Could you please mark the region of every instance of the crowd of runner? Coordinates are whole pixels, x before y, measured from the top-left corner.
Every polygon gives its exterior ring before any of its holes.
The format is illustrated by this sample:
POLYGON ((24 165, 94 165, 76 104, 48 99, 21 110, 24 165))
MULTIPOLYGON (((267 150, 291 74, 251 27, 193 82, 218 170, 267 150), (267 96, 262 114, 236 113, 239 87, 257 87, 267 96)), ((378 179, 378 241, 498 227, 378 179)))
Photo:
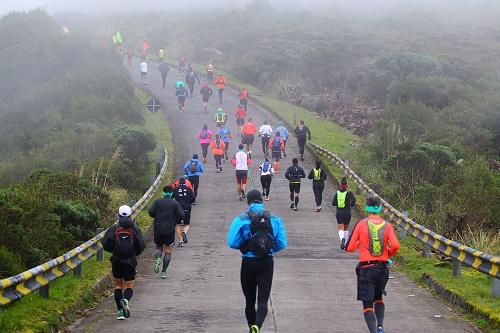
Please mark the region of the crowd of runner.
MULTIPOLYGON (((211 62, 206 66, 206 78, 201 80, 191 64, 186 63, 186 56, 182 53, 178 59, 178 75, 174 88, 178 101, 178 112, 183 113, 186 109, 186 99, 194 97, 196 82, 200 86, 201 112, 208 113, 210 99, 214 92, 212 87, 218 91, 218 104, 213 119, 213 127, 207 122, 193 136, 200 143, 201 159, 196 151, 182 167, 182 175, 170 185, 163 188, 162 198, 155 201, 148 211, 153 220, 154 243, 156 247, 153 271, 160 274, 160 279, 168 279, 167 273, 175 245, 182 247, 187 245, 193 205, 196 205, 201 178, 207 169, 209 150, 213 155, 216 173, 222 173, 226 162, 230 163, 235 169, 236 190, 239 201, 247 200, 248 209, 233 220, 228 231, 227 245, 242 252, 241 285, 246 300, 245 313, 251 333, 259 333, 266 317, 273 276, 273 254, 286 248, 287 238, 283 220, 266 209, 264 202, 270 200, 271 186, 274 178, 280 175, 280 165, 287 157, 286 149, 291 133, 295 134, 299 151, 281 177, 286 178, 289 185, 290 209, 298 211, 302 183, 307 174, 298 162, 303 160, 307 140, 311 140, 311 132, 302 119, 292 132, 281 122, 276 123, 275 129, 267 119, 258 127, 251 116, 249 106, 249 91, 244 87, 238 94, 239 104, 233 109, 237 133, 232 133, 228 125, 228 115, 225 111, 224 96, 227 80, 222 72, 213 77, 217 67, 211 62), (254 160, 259 159, 258 169, 261 190, 256 190, 251 168, 253 154, 254 160), (260 138, 263 155, 252 153, 256 134, 260 138), (237 146, 237 151, 233 156, 228 153, 233 146, 237 146), (246 191, 250 179, 253 190, 246 191)), ((381 199, 374 196, 367 196, 365 207, 368 217, 357 222, 350 237, 348 229, 351 219, 351 211, 357 202, 354 193, 348 190, 347 178, 342 178, 338 189, 333 196, 332 206, 336 207, 336 213, 341 250, 352 252, 360 249, 359 264, 356 269, 358 284, 357 299, 363 302, 363 313, 370 333, 383 333, 384 309, 383 296, 391 262, 390 258, 396 254, 399 244, 392 226, 381 217, 381 199)), ((129 302, 132 296, 138 255, 145 249, 143 236, 132 220, 130 207, 122 206, 119 211, 120 221, 107 231, 103 244, 106 250, 112 252, 113 274, 115 278, 115 298, 118 311, 117 319, 124 319, 130 316, 129 302)), ((316 213, 321 211, 327 173, 319 159, 306 176, 312 183, 316 213)), ((140 57, 140 82, 146 85, 150 45, 144 40, 140 57)), ((158 52, 159 71, 161 75, 161 84, 164 89, 170 69, 165 60, 165 51, 162 47, 158 52)), ((126 54, 128 63, 132 67, 133 52, 129 46, 126 54)), ((123 39, 120 34, 120 48, 123 39)))

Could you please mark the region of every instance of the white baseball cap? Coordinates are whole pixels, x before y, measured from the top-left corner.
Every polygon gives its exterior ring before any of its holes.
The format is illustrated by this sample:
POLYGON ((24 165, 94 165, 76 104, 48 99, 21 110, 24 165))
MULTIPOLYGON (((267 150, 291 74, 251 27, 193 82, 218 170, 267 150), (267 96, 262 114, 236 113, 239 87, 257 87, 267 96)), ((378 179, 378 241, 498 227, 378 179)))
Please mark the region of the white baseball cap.
POLYGON ((132 212, 131 208, 130 207, 126 205, 122 205, 119 209, 119 215, 122 216, 130 216, 132 212))

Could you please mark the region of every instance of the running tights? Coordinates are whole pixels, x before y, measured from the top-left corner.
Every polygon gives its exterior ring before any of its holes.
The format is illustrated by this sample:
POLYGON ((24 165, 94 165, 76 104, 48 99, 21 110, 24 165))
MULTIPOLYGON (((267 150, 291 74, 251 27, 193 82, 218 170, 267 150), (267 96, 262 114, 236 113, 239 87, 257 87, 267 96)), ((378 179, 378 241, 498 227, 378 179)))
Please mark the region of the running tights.
POLYGON ((302 156, 303 158, 305 148, 306 140, 300 140, 299 138, 298 142, 299 148, 299 152, 300 156, 302 156))
POLYGON ((316 205, 317 207, 321 207, 322 203, 322 196, 324 189, 324 183, 323 185, 317 184, 319 185, 314 185, 313 183, 313 190, 315 198, 316 205))
POLYGON ((263 196, 268 197, 270 192, 270 188, 272 180, 272 178, 271 174, 266 174, 268 175, 261 175, 260 181, 261 181, 262 188, 263 192, 263 196))
POLYGON ((225 146, 224 155, 225 159, 228 160, 228 151, 230 143, 231 142, 225 142, 225 146))
POLYGON ((372 302, 363 301, 364 315, 365 321, 370 332, 371 333, 378 333, 378 327, 383 327, 385 307, 383 300, 381 299, 375 300, 372 304, 372 302))
POLYGON ((268 311, 268 301, 272 285, 273 273, 274 266, 273 257, 266 257, 262 258, 242 258, 241 275, 241 284, 246 301, 245 313, 249 327, 256 324, 261 329, 268 311), (257 311, 254 307, 257 300, 257 311))
POLYGON ((189 176, 188 179, 191 183, 193 186, 193 190, 195 198, 197 197, 197 193, 199 185, 199 176, 189 176))
POLYGON ((262 148, 264 155, 268 155, 269 153, 269 145, 270 137, 264 135, 264 136, 261 137, 262 147, 262 148))
POLYGON ((211 143, 201 143, 202 151, 202 157, 205 158, 207 157, 208 152, 208 148, 210 144, 211 143))
POLYGON ((218 170, 222 168, 222 157, 224 156, 220 155, 214 155, 216 166, 216 170, 218 170))

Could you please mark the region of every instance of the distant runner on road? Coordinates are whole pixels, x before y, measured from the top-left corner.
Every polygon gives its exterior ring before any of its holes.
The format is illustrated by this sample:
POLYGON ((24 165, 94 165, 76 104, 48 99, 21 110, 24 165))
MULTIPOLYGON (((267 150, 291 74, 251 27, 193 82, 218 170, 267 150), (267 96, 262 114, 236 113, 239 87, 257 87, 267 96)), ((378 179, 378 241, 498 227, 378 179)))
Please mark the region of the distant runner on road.
POLYGON ((235 155, 231 161, 231 163, 236 169, 236 173, 237 189, 239 196, 240 201, 244 199, 246 195, 245 193, 247 184, 247 180, 249 171, 249 165, 251 164, 251 160, 248 156, 246 152, 244 152, 244 148, 243 144, 239 144, 239 151, 235 155))
POLYGON ((207 113, 208 103, 209 100, 213 93, 213 91, 209 86, 208 82, 205 81, 202 86, 200 93, 202 97, 203 104, 205 113, 207 113))
POLYGON ((225 89, 226 83, 227 85, 226 80, 223 75, 222 73, 218 75, 214 82, 214 84, 216 87, 218 91, 219 97, 219 103, 222 104, 223 104, 223 93, 225 89))
POLYGON ((240 274, 241 285, 245 299, 245 313, 250 333, 259 333, 268 312, 268 304, 273 278, 274 265, 273 254, 286 248, 287 244, 286 231, 282 219, 266 210, 260 193, 256 190, 251 190, 247 195, 248 210, 235 218, 231 224, 228 232, 227 243, 229 247, 239 250, 243 255, 240 274), (257 302, 257 310, 255 307, 257 302))
POLYGON ((212 131, 209 130, 207 124, 205 124, 202 129, 198 132, 198 137, 202 150, 203 163, 206 163, 207 156, 208 152, 208 148, 210 144, 213 135, 212 131))
POLYGON ((321 168, 322 163, 318 159, 314 168, 312 168, 307 178, 313 181, 312 185, 315 198, 316 206, 316 212, 320 212, 322 208, 322 197, 325 185, 325 180, 327 179, 327 175, 326 171, 321 168))
POLYGON ((221 128, 223 124, 224 125, 225 125, 227 120, 227 115, 223 110, 221 107, 219 107, 216 112, 214 118, 216 125, 217 128, 221 128))
POLYGON ((260 174, 260 178, 262 189, 262 194, 263 198, 265 201, 269 201, 269 197, 272 179, 274 175, 274 171, 272 163, 270 162, 268 157, 266 155, 265 159, 264 163, 263 163, 259 166, 260 174))
POLYGON ((273 165, 274 171, 277 173, 279 169, 279 162, 282 158, 282 151, 284 150, 285 142, 280 136, 280 132, 276 132, 274 137, 269 143, 269 147, 271 150, 271 155, 274 162, 273 165))
POLYGON ((191 98, 193 97, 194 88, 196 81, 200 84, 200 80, 197 75, 194 71, 191 64, 189 64, 186 73, 185 80, 189 88, 189 90, 191 98))
POLYGON ((158 53, 158 59, 160 63, 163 63, 164 62, 165 54, 165 50, 162 48, 161 47, 158 53))
POLYGON ((272 128, 268 123, 267 121, 264 121, 262 126, 260 127, 258 132, 260 137, 261 137, 262 149, 265 157, 269 155, 269 142, 271 137, 273 133, 273 129, 272 128))
POLYGON ((213 80, 213 73, 215 69, 215 67, 212 63, 208 63, 210 64, 207 64, 206 73, 207 71, 207 80, 208 82, 212 82, 213 80))
POLYGON ((170 69, 167 63, 163 62, 162 61, 158 68, 159 72, 160 71, 162 82, 162 87, 165 88, 166 83, 166 79, 169 71, 170 69))
POLYGON ((146 84, 145 80, 146 80, 148 69, 148 64, 145 58, 143 58, 141 59, 140 68, 141 78, 141 82, 143 85, 146 84))
POLYGON ((242 105, 243 106, 245 110, 247 110, 249 94, 247 88, 243 88, 240 92, 239 96, 240 100, 240 105, 242 105))
POLYGON ((245 122, 246 112, 246 111, 242 105, 241 104, 236 108, 235 112, 236 122, 237 125, 241 136, 243 137, 243 126, 245 122))
POLYGON ((275 130, 275 133, 279 133, 281 138, 282 139, 284 144, 283 145, 282 154, 283 152, 283 158, 286 158, 287 156, 286 151, 285 151, 289 133, 288 129, 284 126, 282 122, 278 122, 277 126, 275 130))
POLYGON ((188 92, 185 88, 186 87, 178 87, 180 88, 176 88, 175 95, 177 96, 178 100, 178 106, 179 110, 181 113, 184 112, 185 108, 185 100, 189 93, 188 92))
POLYGON ((299 148, 299 156, 302 162, 303 160, 304 162, 304 154, 305 146, 307 139, 311 140, 311 133, 308 127, 305 125, 303 120, 300 120, 299 124, 295 129, 295 134, 297 137, 299 148))
POLYGON ((224 152, 224 156, 225 160, 228 160, 228 152, 231 140, 234 136, 226 125, 222 125, 221 129, 219 130, 219 134, 225 145, 224 152))
MULTIPOLYGON (((198 156, 197 154, 193 154, 192 159, 186 162, 184 166, 184 171, 192 185, 193 185, 193 189, 194 195, 196 200, 199 186, 200 182, 200 175, 204 172, 204 168, 202 163, 199 161, 198 156)), ((193 202, 194 205, 196 201, 195 202, 193 202)))
POLYGON ((293 157, 292 162, 294 164, 287 169, 285 174, 285 178, 289 180, 289 184, 290 196, 291 203, 290 207, 296 211, 298 210, 299 196, 300 191, 301 187, 301 179, 305 177, 305 173, 303 169, 298 165, 298 159, 293 157))
POLYGON ((131 217, 132 209, 128 206, 124 205, 119 208, 119 218, 118 223, 111 226, 106 232, 102 242, 104 250, 112 253, 110 260, 112 264, 112 273, 114 280, 115 287, 114 296, 117 309, 117 320, 123 320, 130 317, 130 312, 129 303, 133 295, 134 282, 136 274, 137 258, 145 249, 145 245, 144 236, 131 217))
POLYGON ((340 188, 335 194, 332 201, 332 205, 337 208, 336 211, 336 217, 338 225, 338 232, 341 243, 340 248, 343 250, 348 239, 348 228, 351 218, 351 209, 355 206, 356 202, 356 198, 354 194, 348 190, 348 183, 345 177, 341 179, 340 188))
POLYGON ((211 142, 211 147, 212 151, 215 161, 216 167, 216 171, 217 173, 222 172, 222 160, 224 156, 225 146, 225 144, 222 139, 221 139, 219 134, 215 134, 215 140, 211 142))
POLYGON ((246 145, 246 148, 249 158, 251 158, 252 152, 252 148, 255 136, 256 132, 257 134, 257 129, 254 123, 252 118, 249 118, 247 122, 243 125, 243 134, 242 143, 246 145))
POLYGON ((163 188, 163 198, 155 200, 148 210, 150 217, 154 218, 154 242, 156 246, 155 257, 156 258, 153 270, 157 274, 160 270, 160 265, 163 263, 160 276, 163 280, 167 278, 167 269, 171 260, 173 249, 175 242, 175 228, 178 221, 184 218, 184 211, 178 202, 172 199, 174 193, 171 186, 167 186, 163 188))
POLYGON ((192 189, 185 183, 189 181, 184 177, 178 178, 179 184, 174 190, 173 198, 179 203, 184 211, 184 217, 177 222, 176 229, 176 233, 179 240, 179 244, 178 247, 182 247, 188 243, 188 239, 187 235, 190 228, 191 214, 192 204, 195 200, 194 193, 192 189))
POLYGON ((397 238, 392 225, 379 216, 382 211, 381 198, 371 195, 366 198, 365 211, 369 214, 367 218, 363 219, 357 223, 353 230, 353 234, 347 243, 346 248, 346 252, 353 252, 359 249, 359 263, 356 268, 357 282, 357 299, 363 302, 363 306, 364 318, 370 333, 383 333, 385 307, 383 296, 389 276, 389 268, 392 262, 389 258, 394 256, 400 248, 400 244, 397 238))

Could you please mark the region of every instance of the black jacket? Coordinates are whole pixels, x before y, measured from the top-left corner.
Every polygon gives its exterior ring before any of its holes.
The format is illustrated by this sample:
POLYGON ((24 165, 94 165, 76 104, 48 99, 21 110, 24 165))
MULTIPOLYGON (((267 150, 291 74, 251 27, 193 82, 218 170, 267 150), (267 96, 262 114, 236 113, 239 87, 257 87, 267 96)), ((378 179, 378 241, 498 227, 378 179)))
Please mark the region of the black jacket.
POLYGON ((148 211, 149 215, 154 218, 154 234, 164 235, 176 232, 175 231, 175 226, 177 222, 184 218, 184 211, 178 202, 173 199, 169 198, 164 198, 160 199, 157 199, 151 206, 148 211))
POLYGON ((203 87, 202 89, 201 87, 200 93, 202 96, 207 98, 211 96, 212 96, 213 92, 213 90, 209 87, 203 87))
POLYGON ((295 129, 295 133, 299 141, 306 141, 307 135, 308 137, 308 139, 311 140, 311 133, 309 129, 305 124, 302 129, 301 131, 299 126, 298 125, 295 129))
POLYGON ((195 201, 193 190, 192 190, 184 184, 180 184, 174 191, 174 193, 173 197, 181 206, 183 210, 187 210, 190 211, 192 203, 195 201))
POLYGON ((313 181, 313 186, 317 186, 320 185, 324 186, 324 183, 327 178, 327 174, 326 171, 321 168, 320 169, 320 179, 318 180, 314 180, 314 169, 316 169, 317 168, 312 168, 308 176, 308 179, 312 179, 313 181))
POLYGON ((193 72, 195 71, 191 71, 191 72, 186 73, 186 77, 185 78, 186 82, 194 85, 197 80, 199 85, 200 83, 200 81, 196 73, 193 72))
POLYGON ((299 183, 301 182, 301 178, 305 178, 305 173, 303 169, 300 166, 296 165, 292 165, 287 169, 285 173, 285 177, 291 182, 289 183, 299 183))
POLYGON ((158 70, 159 70, 161 74, 167 75, 169 71, 169 65, 164 62, 162 62, 159 67, 158 70))
POLYGON ((137 260, 136 256, 140 255, 145 249, 145 244, 144 237, 141 231, 130 217, 124 217, 120 216, 119 221, 110 227, 106 232, 102 242, 103 247, 105 251, 113 253, 114 246, 115 242, 115 232, 118 227, 129 228, 133 229, 133 241, 135 253, 135 256, 127 258, 121 258, 114 255, 110 258, 111 262, 116 261, 125 263, 133 267, 137 267, 137 260))
MULTIPOLYGON (((355 206, 356 200, 355 196, 352 192, 348 191, 346 197, 345 203, 345 207, 341 208, 337 207, 338 203, 337 197, 337 193, 336 191, 332 201, 332 205, 338 208, 336 213, 339 215, 351 215, 351 208, 355 206)), ((342 191, 340 192, 344 192, 346 190, 342 191)))

